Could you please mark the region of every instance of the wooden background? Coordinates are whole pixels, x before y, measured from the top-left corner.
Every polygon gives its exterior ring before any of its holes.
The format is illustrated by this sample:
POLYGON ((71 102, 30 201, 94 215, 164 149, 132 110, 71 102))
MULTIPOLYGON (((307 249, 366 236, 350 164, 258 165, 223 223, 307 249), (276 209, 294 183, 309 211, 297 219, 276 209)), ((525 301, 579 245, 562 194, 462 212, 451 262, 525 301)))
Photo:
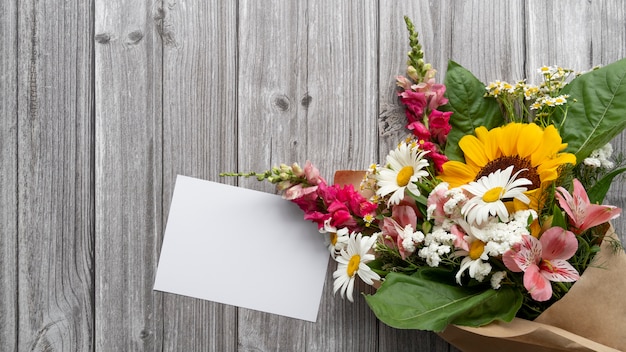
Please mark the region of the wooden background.
MULTIPOLYGON (((332 297, 332 280, 329 272, 317 324, 154 291, 152 287, 176 174, 233 184, 238 180, 217 177, 220 171, 262 170, 281 162, 314 160, 328 179, 337 168, 361 169, 382 159, 403 134, 402 113, 394 93, 394 76, 404 73, 408 42, 402 16, 410 15, 419 31, 427 59, 439 69, 441 81, 449 58, 461 63, 484 82, 499 79, 512 81, 526 77, 536 82, 538 66, 556 64, 580 70, 626 57, 626 3, 621 0, 503 1, 330 1, 218 1, 3 0, 0 18, 0 347, 6 351, 455 351, 434 333, 391 330, 376 320, 360 296, 354 304, 332 297)), ((607 201, 625 207, 624 182, 615 183, 607 201)), ((248 273, 229 273, 226 268, 207 268, 207 275, 239 275, 243 281, 248 273)), ((273 192, 272 186, 241 180, 240 186, 273 192)), ((623 134, 614 143, 616 151, 626 151, 623 134)), ((619 219, 614 224, 624 239, 626 221, 619 219)))

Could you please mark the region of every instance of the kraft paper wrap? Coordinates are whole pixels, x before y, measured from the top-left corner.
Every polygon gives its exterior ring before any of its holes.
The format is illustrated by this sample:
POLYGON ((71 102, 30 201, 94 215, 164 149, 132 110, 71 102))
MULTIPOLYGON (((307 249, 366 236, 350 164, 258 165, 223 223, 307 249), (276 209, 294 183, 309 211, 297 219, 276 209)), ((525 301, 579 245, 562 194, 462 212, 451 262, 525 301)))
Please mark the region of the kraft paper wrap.
MULTIPOLYGON (((558 301, 533 321, 516 318, 511 323, 495 322, 479 328, 451 325, 438 335, 462 351, 472 352, 505 351, 509 352, 524 351, 626 351, 626 299, 622 298, 626 290, 626 255, 623 250, 616 253, 610 247, 609 241, 605 240, 600 251, 596 256, 592 264, 572 287, 565 297, 558 301)), ((335 173, 335 184, 353 184, 357 188, 364 176, 364 171, 341 170, 335 173)), ((607 233, 607 237, 618 239, 611 226, 607 233)))

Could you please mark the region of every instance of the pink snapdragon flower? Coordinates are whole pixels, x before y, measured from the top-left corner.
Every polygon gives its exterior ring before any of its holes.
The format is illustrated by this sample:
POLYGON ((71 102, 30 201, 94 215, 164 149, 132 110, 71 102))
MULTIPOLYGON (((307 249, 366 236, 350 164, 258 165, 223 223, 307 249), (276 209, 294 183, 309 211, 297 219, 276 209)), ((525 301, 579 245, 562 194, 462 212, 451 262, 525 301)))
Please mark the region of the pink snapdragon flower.
POLYGON ((405 113, 409 124, 414 122, 418 122, 422 121, 424 114, 426 106, 427 108, 428 102, 426 96, 423 92, 417 92, 410 90, 405 90, 399 94, 401 102, 406 106, 405 113))
POLYGON ((579 280, 579 274, 576 270, 567 260, 576 253, 578 246, 578 241, 573 233, 560 227, 552 227, 544 232, 539 240, 530 235, 523 235, 521 242, 517 243, 509 250, 503 254, 502 259, 506 267, 513 272, 524 272, 523 283, 533 299, 537 301, 548 301, 552 296, 552 287, 550 281, 561 282, 573 282, 579 280))
POLYGON ((608 205, 591 204, 587 194, 583 186, 578 179, 573 180, 574 189, 572 195, 564 187, 558 187, 555 194, 562 209, 568 214, 574 233, 579 234, 586 230, 614 219, 620 215, 621 209, 614 206, 608 205))
POLYGON ((351 231, 359 231, 363 229, 359 226, 356 219, 361 219, 367 215, 375 213, 377 206, 375 203, 370 202, 354 189, 353 185, 348 185, 344 186, 334 185, 329 186, 322 182, 317 186, 316 197, 312 204, 310 199, 306 197, 294 201, 305 213, 304 219, 312 221, 316 223, 320 229, 324 227, 324 223, 328 220, 330 225, 337 228, 346 227, 351 231), (304 204, 299 203, 302 200, 304 204), (321 198, 321 202, 317 201, 321 198))
POLYGON ((429 120, 429 125, 430 133, 435 141, 440 145, 445 145, 447 138, 447 136, 451 130, 451 126, 449 122, 452 112, 443 112, 434 109, 430 112, 428 120, 429 120))

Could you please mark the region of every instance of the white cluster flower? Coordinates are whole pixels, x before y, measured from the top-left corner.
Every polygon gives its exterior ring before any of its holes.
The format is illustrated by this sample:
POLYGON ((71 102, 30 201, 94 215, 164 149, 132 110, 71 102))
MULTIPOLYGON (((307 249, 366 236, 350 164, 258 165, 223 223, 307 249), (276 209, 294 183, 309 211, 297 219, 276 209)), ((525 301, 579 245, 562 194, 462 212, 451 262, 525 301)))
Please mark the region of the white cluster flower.
POLYGON ((506 276, 506 272, 504 271, 498 271, 492 274, 490 282, 492 288, 497 290, 501 287, 501 283, 502 281, 506 276))
POLYGON ((420 243, 424 240, 424 234, 420 231, 414 231, 411 225, 407 225, 404 229, 400 229, 402 230, 398 232, 402 239, 402 245, 405 252, 410 255, 416 250, 416 245, 420 243))
POLYGON ((472 227, 472 234, 478 239, 485 243, 485 247, 484 252, 491 256, 499 256, 503 254, 515 244, 521 241, 523 235, 530 234, 527 228, 529 217, 534 219, 538 216, 534 210, 521 210, 510 215, 508 222, 500 222, 493 218, 486 224, 479 228, 472 227))
POLYGON ((607 143, 606 145, 602 147, 591 152, 590 156, 583 160, 584 164, 593 168, 607 168, 609 169, 614 167, 614 163, 610 159, 613 152, 613 148, 611 144, 607 143))
POLYGON ((443 209, 446 214, 454 217, 455 215, 460 216, 460 212, 462 207, 468 199, 465 193, 462 188, 458 187, 459 188, 454 188, 449 190, 446 195, 449 199, 444 205, 443 209))
POLYGON ((424 247, 417 253, 421 258, 425 259, 428 265, 432 267, 438 267, 441 260, 441 256, 450 253, 452 249, 452 244, 456 236, 439 227, 435 227, 432 232, 427 234, 424 238, 424 247))

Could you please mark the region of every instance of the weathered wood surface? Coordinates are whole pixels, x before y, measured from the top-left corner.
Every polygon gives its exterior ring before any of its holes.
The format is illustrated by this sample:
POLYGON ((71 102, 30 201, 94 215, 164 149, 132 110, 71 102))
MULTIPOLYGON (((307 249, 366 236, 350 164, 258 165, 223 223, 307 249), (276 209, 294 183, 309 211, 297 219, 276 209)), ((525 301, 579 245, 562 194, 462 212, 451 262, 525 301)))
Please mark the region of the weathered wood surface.
MULTIPOLYGON (((580 70, 626 57, 626 4, 620 0, 590 1, 356 1, 158 1, 4 1, 0 14, 0 288, 0 344, 5 351, 443 351, 455 350, 433 333, 393 330, 376 321, 360 296, 353 305, 332 296, 329 272, 317 324, 154 291, 152 287, 176 174, 182 174, 272 192, 272 187, 251 181, 218 178, 219 171, 264 169, 282 161, 314 161, 328 179, 337 168, 364 168, 383 157, 404 133, 397 118, 403 116, 394 93, 394 75, 403 74, 408 47, 403 15, 413 18, 429 61, 439 69, 441 80, 449 58, 468 68, 482 81, 535 79, 538 66, 558 64, 580 70)), ((626 207, 625 182, 615 182, 606 201, 626 207)), ((625 240, 626 222, 620 218, 614 225, 625 240)), ((617 151, 626 151, 623 133, 613 144, 617 151)))

